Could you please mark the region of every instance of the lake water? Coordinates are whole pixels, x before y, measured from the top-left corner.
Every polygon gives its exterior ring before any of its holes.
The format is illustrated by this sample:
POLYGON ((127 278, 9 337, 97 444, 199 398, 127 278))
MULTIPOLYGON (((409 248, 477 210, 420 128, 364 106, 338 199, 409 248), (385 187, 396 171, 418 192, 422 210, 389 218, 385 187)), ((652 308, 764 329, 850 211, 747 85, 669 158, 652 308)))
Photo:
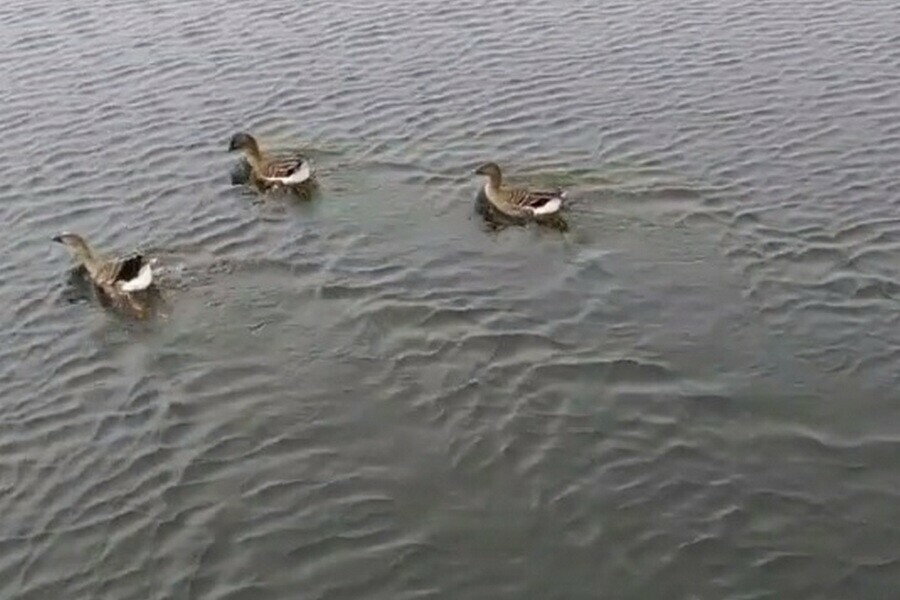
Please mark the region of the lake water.
POLYGON ((3 218, 0 354, 0 597, 22 599, 674 599, 891 598, 900 587, 900 8, 895 1, 597 0, 143 1, 7 0, 0 8, 0 214, 3 218), (69 256, 49 239, 64 229, 82 232, 103 249, 151 251, 163 261, 167 309, 158 318, 139 323, 114 315, 78 293, 68 276, 69 256), (531 228, 487 229, 472 213, 476 166, 491 159, 520 181, 565 184, 573 197, 568 232, 531 228), (273 146, 306 148, 319 166, 323 191, 313 203, 266 199, 230 184, 229 136, 245 128, 273 146))

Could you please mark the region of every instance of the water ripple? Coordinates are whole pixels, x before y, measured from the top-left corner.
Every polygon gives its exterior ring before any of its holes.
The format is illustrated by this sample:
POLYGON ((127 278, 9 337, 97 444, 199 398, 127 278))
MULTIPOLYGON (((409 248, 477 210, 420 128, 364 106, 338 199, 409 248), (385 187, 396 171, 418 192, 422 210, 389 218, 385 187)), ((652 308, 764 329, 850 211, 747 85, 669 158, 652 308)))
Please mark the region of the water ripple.
POLYGON ((657 597, 701 598, 888 597, 898 584, 897 488, 891 467, 897 448, 898 298, 898 16, 890 2, 595 2, 354 0, 340 3, 119 2, 72 6, 14 0, 0 6, 2 203, 0 385, 0 595, 19 598, 296 598, 542 597, 657 597), (63 229, 82 231, 104 250, 142 249, 161 258, 167 309, 151 323, 135 323, 104 311, 70 273, 69 257, 49 239, 63 229), (566 235, 534 228, 486 231, 472 215, 476 163, 497 159, 514 180, 570 188, 572 228, 566 235), (322 194, 311 203, 258 195, 229 182, 228 136, 247 128, 275 147, 307 149, 322 172, 322 194))

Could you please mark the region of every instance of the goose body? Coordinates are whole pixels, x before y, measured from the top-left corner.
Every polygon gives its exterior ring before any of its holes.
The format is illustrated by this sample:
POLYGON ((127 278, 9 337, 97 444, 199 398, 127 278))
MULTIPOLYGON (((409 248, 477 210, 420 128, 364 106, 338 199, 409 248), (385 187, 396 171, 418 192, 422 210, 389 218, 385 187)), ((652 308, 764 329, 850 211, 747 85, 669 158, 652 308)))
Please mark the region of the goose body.
POLYGON ((147 260, 139 254, 121 258, 117 257, 106 257, 96 253, 82 236, 72 233, 64 233, 53 238, 53 241, 66 245, 75 259, 83 268, 93 283, 110 296, 120 296, 148 289, 153 281, 152 260, 147 260))
POLYGON ((251 170, 251 178, 260 188, 265 189, 272 187, 298 187, 313 181, 312 166, 307 158, 295 155, 288 157, 277 158, 261 150, 257 140, 250 134, 241 132, 234 135, 231 139, 229 146, 229 151, 243 151, 251 170))
POLYGON ((511 187, 503 185, 502 174, 498 165, 494 163, 488 163, 476 169, 476 174, 488 177, 484 187, 484 195, 493 208, 507 216, 519 219, 538 219, 555 215, 561 210, 567 195, 564 190, 534 190, 518 187, 511 187))
POLYGON ((307 160, 300 159, 293 164, 277 171, 284 174, 269 175, 263 176, 262 179, 267 182, 287 186, 299 185, 310 180, 312 176, 311 169, 307 160))

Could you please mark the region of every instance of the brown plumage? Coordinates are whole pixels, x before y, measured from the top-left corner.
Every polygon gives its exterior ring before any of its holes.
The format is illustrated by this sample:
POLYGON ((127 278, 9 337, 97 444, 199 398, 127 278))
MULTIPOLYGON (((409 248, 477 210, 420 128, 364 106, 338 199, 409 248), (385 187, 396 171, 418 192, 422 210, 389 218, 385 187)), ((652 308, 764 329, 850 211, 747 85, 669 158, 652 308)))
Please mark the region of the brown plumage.
POLYGON ((109 295, 123 295, 146 289, 153 282, 151 261, 144 260, 144 256, 137 254, 122 258, 106 257, 96 252, 85 239, 76 233, 63 233, 53 238, 53 241, 62 244, 68 248, 72 256, 85 271, 93 283, 109 295))
POLYGON ((78 270, 82 272, 91 283, 100 302, 106 307, 114 308, 134 317, 142 319, 147 317, 156 310, 160 300, 159 294, 152 282, 153 278, 152 266, 156 259, 147 259, 139 254, 123 257, 106 257, 96 252, 81 235, 71 233, 62 233, 52 239, 66 246, 78 264, 78 270))
POLYGON ((280 158, 276 158, 267 153, 262 151, 256 139, 248 133, 241 132, 234 135, 230 140, 229 151, 239 150, 243 152, 249 164, 253 183, 261 189, 267 189, 278 186, 293 188, 310 184, 313 179, 311 163, 305 157, 297 155, 280 158))
POLYGON ((476 174, 487 176, 487 181, 484 187, 485 196, 491 205, 497 210, 507 216, 519 219, 531 219, 540 220, 558 213, 567 194, 561 190, 532 190, 525 188, 504 186, 500 167, 495 163, 487 163, 476 169, 476 174))

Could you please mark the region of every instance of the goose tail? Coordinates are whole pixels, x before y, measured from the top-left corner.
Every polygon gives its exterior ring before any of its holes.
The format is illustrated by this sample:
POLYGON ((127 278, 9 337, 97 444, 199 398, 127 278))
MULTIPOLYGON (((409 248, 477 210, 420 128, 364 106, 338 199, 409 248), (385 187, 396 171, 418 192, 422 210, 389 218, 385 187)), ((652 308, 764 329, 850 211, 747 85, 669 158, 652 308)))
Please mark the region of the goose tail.
POLYGON ((540 206, 532 208, 532 214, 538 216, 554 214, 560 210, 562 206, 564 195, 560 195, 549 200, 540 206))
POLYGON ((151 265, 148 263, 143 265, 136 277, 127 281, 121 282, 121 290, 125 292, 132 292, 145 290, 151 285, 153 278, 153 273, 151 265))
POLYGON ((289 175, 278 177, 264 177, 267 182, 289 186, 300 184, 310 179, 312 175, 311 167, 308 161, 301 160, 293 167, 293 171, 289 175))

